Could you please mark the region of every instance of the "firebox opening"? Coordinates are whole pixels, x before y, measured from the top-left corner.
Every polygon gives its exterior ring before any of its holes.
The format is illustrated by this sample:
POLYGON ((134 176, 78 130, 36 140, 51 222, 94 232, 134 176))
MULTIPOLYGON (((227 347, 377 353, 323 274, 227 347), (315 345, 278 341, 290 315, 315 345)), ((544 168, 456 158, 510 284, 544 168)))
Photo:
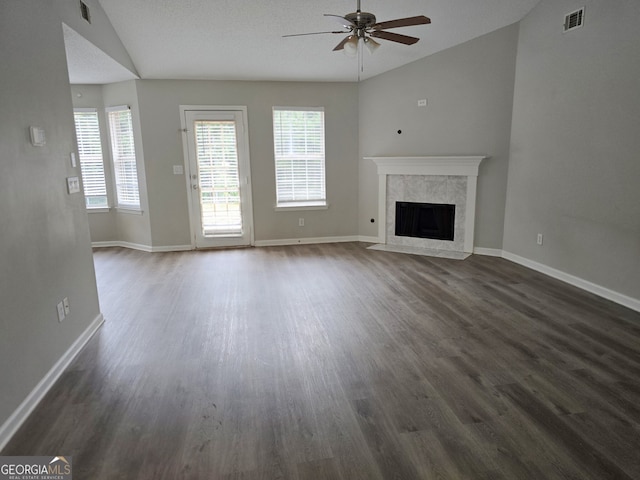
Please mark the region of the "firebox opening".
POLYGON ((443 240, 454 241, 455 212, 455 205, 449 204, 416 203, 412 202, 396 202, 396 212, 395 235, 413 237, 443 240))

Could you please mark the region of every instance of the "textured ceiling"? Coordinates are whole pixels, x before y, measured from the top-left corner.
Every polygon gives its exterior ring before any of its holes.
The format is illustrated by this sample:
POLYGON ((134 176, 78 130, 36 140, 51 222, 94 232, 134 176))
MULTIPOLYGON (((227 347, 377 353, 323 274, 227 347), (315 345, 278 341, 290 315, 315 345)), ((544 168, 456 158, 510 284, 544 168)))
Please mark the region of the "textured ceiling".
MULTIPOLYGON (((129 53, 141 77, 151 79, 223 79, 246 80, 353 81, 358 79, 358 60, 332 50, 344 35, 324 35, 282 38, 286 34, 333 30, 339 30, 340 26, 322 14, 329 13, 343 15, 356 10, 356 0, 277 0, 273 1, 237 0, 99 0, 102 6, 129 53)), ((393 29, 397 33, 420 37, 420 41, 411 47, 380 40, 381 46, 374 55, 364 52, 364 69, 360 77, 365 79, 424 57, 518 21, 540 0, 362 0, 362 10, 375 14, 380 21, 425 14, 432 19, 433 24, 393 29)))

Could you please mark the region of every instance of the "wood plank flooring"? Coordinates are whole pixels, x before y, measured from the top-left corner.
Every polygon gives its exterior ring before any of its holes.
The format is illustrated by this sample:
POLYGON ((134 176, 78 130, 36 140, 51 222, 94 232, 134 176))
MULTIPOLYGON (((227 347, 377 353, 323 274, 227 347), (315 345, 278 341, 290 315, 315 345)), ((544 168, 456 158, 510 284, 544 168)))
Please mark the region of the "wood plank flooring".
POLYGON ((123 249, 101 249, 94 252, 101 306, 107 321, 4 450, 2 455, 71 455, 76 479, 345 479, 638 479, 640 470, 640 314, 499 258, 475 256, 459 261, 366 250, 363 243, 152 254, 123 249))

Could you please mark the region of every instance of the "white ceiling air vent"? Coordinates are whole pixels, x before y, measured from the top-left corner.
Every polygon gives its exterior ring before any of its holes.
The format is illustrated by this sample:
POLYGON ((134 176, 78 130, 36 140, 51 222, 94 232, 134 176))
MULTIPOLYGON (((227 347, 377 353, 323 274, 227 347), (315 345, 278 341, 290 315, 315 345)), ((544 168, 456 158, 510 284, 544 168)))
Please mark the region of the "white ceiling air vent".
POLYGON ((574 29, 578 28, 582 26, 584 22, 584 13, 585 7, 580 8, 580 9, 565 15, 564 28, 563 32, 567 32, 574 29))
POLYGON ((91 19, 89 7, 86 3, 81 0, 80 1, 80 5, 81 15, 87 22, 91 24, 91 19))

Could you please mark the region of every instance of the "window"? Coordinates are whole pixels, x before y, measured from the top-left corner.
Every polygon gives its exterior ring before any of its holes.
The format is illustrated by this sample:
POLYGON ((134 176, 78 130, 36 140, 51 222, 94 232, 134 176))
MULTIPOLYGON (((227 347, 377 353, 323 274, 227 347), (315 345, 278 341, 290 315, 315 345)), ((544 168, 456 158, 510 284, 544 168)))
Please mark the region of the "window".
POLYGON ((107 191, 98 117, 96 109, 74 109, 74 116, 78 147, 78 152, 82 176, 85 199, 87 209, 93 209, 108 208, 107 191))
POLYGON ((110 131, 117 202, 118 206, 127 209, 140 210, 140 204, 138 180, 131 111, 128 106, 122 107, 111 107, 107 109, 110 131))
POLYGON ((301 207, 326 206, 325 173, 324 108, 316 108, 274 107, 273 112, 277 207, 301 207))

